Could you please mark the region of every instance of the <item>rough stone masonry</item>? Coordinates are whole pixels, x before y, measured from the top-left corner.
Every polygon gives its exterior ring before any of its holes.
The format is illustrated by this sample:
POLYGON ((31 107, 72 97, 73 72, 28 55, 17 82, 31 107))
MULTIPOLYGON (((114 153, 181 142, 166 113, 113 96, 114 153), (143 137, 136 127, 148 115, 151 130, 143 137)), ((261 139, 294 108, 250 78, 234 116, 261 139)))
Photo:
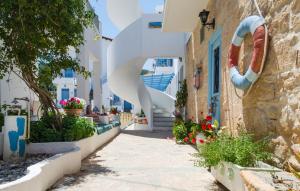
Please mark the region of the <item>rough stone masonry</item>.
MULTIPOLYGON (((235 95, 233 86, 229 77, 229 71, 227 65, 227 56, 232 37, 236 28, 242 19, 246 17, 257 13, 255 6, 252 1, 246 0, 235 0, 227 1, 211 0, 207 8, 210 12, 210 17, 215 17, 216 21, 216 28, 222 30, 222 45, 221 49, 222 53, 221 60, 222 65, 221 74, 221 126, 227 126, 232 133, 237 134, 241 128, 253 133, 258 139, 266 136, 270 136, 278 165, 284 167, 285 162, 290 161, 295 168, 300 169, 300 163, 293 154, 300 151, 300 0, 257 0, 263 14, 267 22, 270 34, 268 54, 264 70, 260 78, 254 86, 249 96, 242 100, 235 95)), ((208 44, 211 36, 216 30, 202 29, 200 21, 187 44, 186 67, 186 76, 187 80, 189 97, 187 105, 187 112, 189 117, 195 116, 195 104, 193 84, 193 74, 196 67, 202 67, 201 86, 197 93, 199 116, 201 112, 207 113, 208 109, 207 101, 208 95, 208 44)), ((246 72, 251 60, 253 47, 251 34, 245 40, 241 49, 239 66, 241 72, 246 72)), ((244 92, 237 91, 240 95, 244 92)))

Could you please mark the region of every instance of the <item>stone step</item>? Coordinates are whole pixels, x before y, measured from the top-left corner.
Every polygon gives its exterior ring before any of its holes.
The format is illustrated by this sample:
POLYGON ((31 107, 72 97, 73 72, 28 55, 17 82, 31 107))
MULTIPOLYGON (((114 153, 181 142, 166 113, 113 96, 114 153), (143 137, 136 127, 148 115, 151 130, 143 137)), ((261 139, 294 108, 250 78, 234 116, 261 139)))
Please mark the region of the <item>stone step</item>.
POLYGON ((172 127, 156 127, 154 126, 153 130, 158 131, 172 131, 172 127))
POLYGON ((165 112, 166 113, 158 113, 154 112, 153 115, 153 117, 173 117, 173 115, 169 113, 165 112))
POLYGON ((153 109, 153 112, 156 113, 164 113, 166 112, 162 109, 160 108, 157 108, 153 109))
POLYGON ((164 117, 158 116, 160 117, 153 117, 153 121, 162 122, 172 122, 176 119, 173 117, 164 117))
POLYGON ((153 126, 156 127, 172 127, 173 126, 173 122, 167 121, 168 122, 161 121, 163 122, 155 121, 154 120, 153 126))

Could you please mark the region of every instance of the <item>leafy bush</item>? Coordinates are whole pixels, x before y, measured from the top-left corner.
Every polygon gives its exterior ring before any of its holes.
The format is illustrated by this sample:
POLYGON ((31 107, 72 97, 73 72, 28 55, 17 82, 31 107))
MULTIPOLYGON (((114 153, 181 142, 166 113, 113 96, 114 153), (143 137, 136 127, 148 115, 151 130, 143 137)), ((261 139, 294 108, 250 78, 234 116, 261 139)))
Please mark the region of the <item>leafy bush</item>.
POLYGON ((36 143, 39 142, 57 142, 62 141, 62 136, 61 132, 53 128, 49 128, 45 122, 43 121, 38 121, 34 122, 31 122, 30 135, 30 142, 36 143))
POLYGON ((30 141, 33 142, 49 142, 70 141, 74 141, 89 137, 93 135, 95 130, 94 127, 93 123, 92 123, 86 119, 74 116, 65 116, 63 119, 63 128, 62 130, 58 130, 53 127, 52 128, 50 121, 56 116, 48 115, 47 117, 43 117, 40 121, 35 122, 31 122, 30 141))
POLYGON ((183 121, 179 120, 178 120, 174 122, 174 125, 172 130, 173 134, 173 135, 176 139, 176 142, 182 142, 185 137, 187 137, 188 133, 183 121))
POLYGON ((68 116, 63 118, 63 139, 66 141, 74 141, 89 137, 93 135, 95 131, 95 129, 93 123, 86 119, 75 116, 68 116))
POLYGON ((206 167, 214 166, 218 165, 222 161, 229 162, 245 167, 251 167, 255 166, 257 161, 265 161, 270 159, 271 155, 270 153, 266 151, 266 146, 267 146, 266 142, 261 141, 259 142, 254 142, 252 136, 245 134, 238 137, 233 137, 226 135, 222 135, 218 137, 215 141, 209 143, 203 144, 200 147, 201 152, 199 154, 200 159, 199 160, 199 165, 206 167))

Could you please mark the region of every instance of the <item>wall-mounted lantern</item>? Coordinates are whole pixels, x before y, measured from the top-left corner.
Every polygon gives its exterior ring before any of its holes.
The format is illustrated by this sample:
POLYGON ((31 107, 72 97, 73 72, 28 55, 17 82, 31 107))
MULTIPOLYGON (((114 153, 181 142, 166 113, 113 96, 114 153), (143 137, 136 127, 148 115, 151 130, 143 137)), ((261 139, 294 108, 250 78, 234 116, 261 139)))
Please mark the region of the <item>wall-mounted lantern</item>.
POLYGON ((197 68, 194 75, 194 88, 198 90, 200 88, 200 84, 201 80, 200 81, 201 73, 201 69, 202 68, 198 67, 197 68))
POLYGON ((210 12, 204 9, 204 10, 199 13, 199 15, 201 22, 203 26, 207 26, 208 29, 213 28, 211 29, 215 29, 215 18, 213 18, 211 22, 208 23, 207 20, 208 20, 208 16, 210 12))

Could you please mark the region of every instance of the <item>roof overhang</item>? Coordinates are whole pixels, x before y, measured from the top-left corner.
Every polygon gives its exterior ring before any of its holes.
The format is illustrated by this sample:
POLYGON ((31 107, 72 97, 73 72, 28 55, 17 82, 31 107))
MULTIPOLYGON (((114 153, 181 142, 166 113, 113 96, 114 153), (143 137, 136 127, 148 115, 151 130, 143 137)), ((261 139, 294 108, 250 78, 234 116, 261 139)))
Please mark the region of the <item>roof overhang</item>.
POLYGON ((200 22, 199 16, 198 16, 201 11, 206 8, 209 0, 165 0, 164 10, 163 31, 166 32, 192 32, 195 28, 198 22, 200 22))

